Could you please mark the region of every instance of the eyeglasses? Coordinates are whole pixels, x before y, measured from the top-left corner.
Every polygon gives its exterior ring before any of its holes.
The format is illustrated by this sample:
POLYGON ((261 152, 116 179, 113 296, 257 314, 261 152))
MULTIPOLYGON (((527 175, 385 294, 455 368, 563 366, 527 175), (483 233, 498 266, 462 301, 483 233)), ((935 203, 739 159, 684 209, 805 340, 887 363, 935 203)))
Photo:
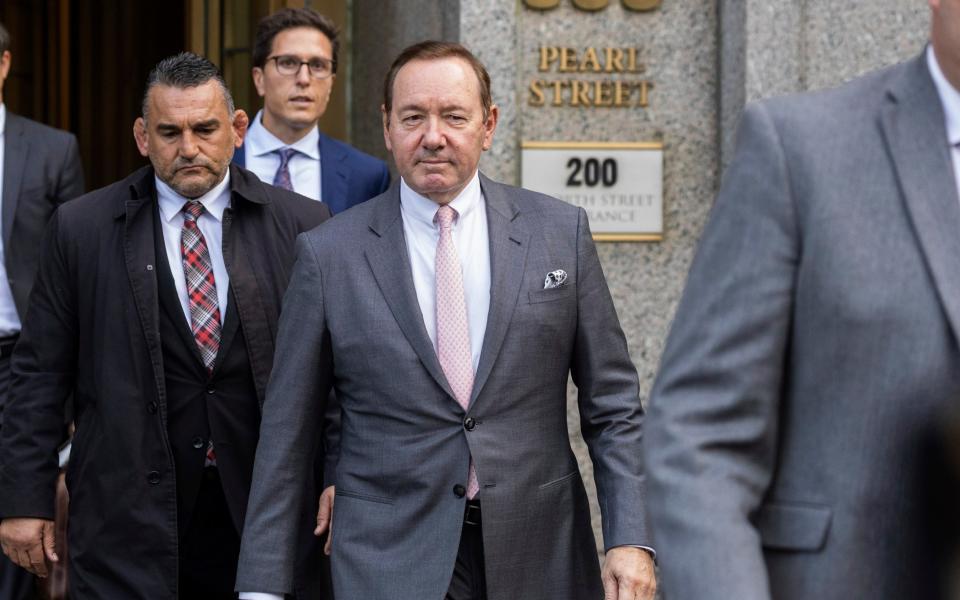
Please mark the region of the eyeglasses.
POLYGON ((315 79, 324 79, 329 77, 335 72, 336 66, 335 62, 326 58, 316 57, 306 61, 302 61, 298 57, 290 55, 280 55, 270 57, 266 60, 274 60, 279 74, 285 76, 294 76, 298 74, 303 64, 307 65, 311 76, 315 79))

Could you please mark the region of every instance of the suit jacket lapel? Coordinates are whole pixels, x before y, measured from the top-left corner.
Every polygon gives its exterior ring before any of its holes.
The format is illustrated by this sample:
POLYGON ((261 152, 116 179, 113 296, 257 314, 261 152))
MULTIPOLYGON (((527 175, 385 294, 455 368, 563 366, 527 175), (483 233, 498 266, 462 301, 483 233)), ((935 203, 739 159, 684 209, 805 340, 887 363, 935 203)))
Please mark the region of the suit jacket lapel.
POLYGON ((347 190, 348 170, 344 162, 345 154, 334 145, 329 143, 324 134, 320 132, 318 144, 321 164, 321 200, 329 206, 333 215, 342 212, 347 207, 347 190))
POLYGON ((529 243, 529 233, 523 225, 519 209, 505 187, 490 180, 481 174, 481 186, 486 204, 489 234, 491 273, 490 308, 478 367, 471 396, 471 404, 475 401, 487 380, 501 348, 507 330, 517 303, 522 282, 529 243))
POLYGON ((17 116, 7 111, 4 138, 4 156, 2 202, 2 228, 3 242, 6 256, 10 256, 10 243, 12 228, 15 217, 23 174, 27 159, 29 147, 29 140, 24 137, 22 123, 17 116))
POLYGON ((454 395, 444 375, 432 343, 426 331, 415 288, 406 245, 400 213, 399 184, 394 184, 383 198, 378 199, 370 225, 374 238, 366 247, 365 255, 379 287, 393 315, 404 335, 417 354, 429 373, 450 397, 454 395))
POLYGON ((912 223, 920 242, 949 321, 956 335, 960 336, 960 203, 954 178, 949 144, 946 137, 944 115, 939 97, 926 65, 925 56, 921 56, 906 65, 891 85, 881 119, 881 127, 886 139, 912 223))

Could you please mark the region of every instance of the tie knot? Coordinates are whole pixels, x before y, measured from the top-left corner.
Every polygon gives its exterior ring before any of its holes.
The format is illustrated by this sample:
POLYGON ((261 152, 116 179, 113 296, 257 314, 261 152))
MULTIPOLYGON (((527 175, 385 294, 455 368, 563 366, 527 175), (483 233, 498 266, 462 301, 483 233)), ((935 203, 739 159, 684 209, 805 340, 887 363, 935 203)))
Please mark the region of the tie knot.
POLYGON ((290 148, 281 148, 274 151, 279 155, 281 163, 281 167, 279 168, 284 168, 288 163, 291 157, 298 152, 296 149, 290 148))
POLYGON ((450 229, 457 215, 457 211, 448 205, 441 205, 437 211, 435 218, 435 220, 441 229, 450 229))
POLYGON ((200 217, 204 210, 203 206, 200 201, 194 200, 186 202, 182 210, 186 219, 194 221, 200 217))

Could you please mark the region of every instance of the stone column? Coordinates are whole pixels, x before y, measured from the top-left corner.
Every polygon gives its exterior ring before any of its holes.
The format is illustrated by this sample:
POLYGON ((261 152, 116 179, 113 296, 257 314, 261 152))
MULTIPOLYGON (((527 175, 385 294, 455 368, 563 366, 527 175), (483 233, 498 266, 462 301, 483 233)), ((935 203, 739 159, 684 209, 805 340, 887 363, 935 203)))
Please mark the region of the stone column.
POLYGON ((837 2, 828 0, 718 0, 721 50, 719 96, 721 119, 721 161, 726 165, 733 150, 736 125, 745 102, 772 96, 834 86, 873 69, 899 62, 919 53, 927 40, 929 29, 929 12, 926 2, 897 0, 872 0, 868 2, 837 2))

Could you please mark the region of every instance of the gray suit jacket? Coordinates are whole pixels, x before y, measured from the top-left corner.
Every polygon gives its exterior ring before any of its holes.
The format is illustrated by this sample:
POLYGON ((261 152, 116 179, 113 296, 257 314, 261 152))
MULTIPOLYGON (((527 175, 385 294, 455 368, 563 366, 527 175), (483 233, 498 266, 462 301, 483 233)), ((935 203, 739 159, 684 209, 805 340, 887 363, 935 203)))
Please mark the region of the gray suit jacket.
POLYGON ((958 512, 938 512, 954 498, 944 459, 945 426, 960 397, 960 211, 942 108, 923 56, 826 92, 772 100, 749 106, 743 116, 736 152, 700 244, 668 342, 651 401, 646 448, 651 518, 666 598, 673 600, 709 598, 766 599, 938 598, 944 544, 958 512))
MULTIPOLYGON (((59 205, 82 194, 84 190, 83 172, 75 136, 14 114, 8 108, 3 139, 3 182, 0 213, 5 268, 16 308, 22 322, 26 316, 28 300, 38 269, 44 232, 51 216, 59 205)), ((0 395, 0 427, 2 425, 7 393, 5 389, 0 395)))
POLYGON ((28 297, 37 271, 43 234, 49 220, 57 206, 82 194, 84 190, 84 182, 77 141, 73 134, 49 127, 14 114, 7 110, 5 125, 2 206, 2 229, 5 263, 16 306, 21 319, 25 317, 28 297))
POLYGON ((424 326, 413 283, 401 221, 398 185, 300 237, 297 265, 283 305, 275 365, 267 395, 239 569, 238 590, 284 592, 291 587, 296 518, 302 502, 297 481, 308 475, 310 440, 318 436, 318 421, 331 386, 343 407, 331 564, 337 598, 375 600, 443 598, 450 582, 462 526, 465 500, 454 492, 466 480, 471 454, 480 480, 488 588, 490 600, 598 598, 602 594, 587 499, 566 429, 566 388, 569 374, 578 386, 583 431, 590 448, 601 501, 606 546, 647 543, 640 462, 642 409, 638 397, 638 382, 583 212, 549 197, 499 184, 481 176, 489 226, 491 257, 491 307, 470 407, 465 413, 453 397, 424 326), (546 273, 563 268, 569 277, 565 287, 543 290, 546 273), (471 431, 463 426, 468 415, 477 423, 471 431))

